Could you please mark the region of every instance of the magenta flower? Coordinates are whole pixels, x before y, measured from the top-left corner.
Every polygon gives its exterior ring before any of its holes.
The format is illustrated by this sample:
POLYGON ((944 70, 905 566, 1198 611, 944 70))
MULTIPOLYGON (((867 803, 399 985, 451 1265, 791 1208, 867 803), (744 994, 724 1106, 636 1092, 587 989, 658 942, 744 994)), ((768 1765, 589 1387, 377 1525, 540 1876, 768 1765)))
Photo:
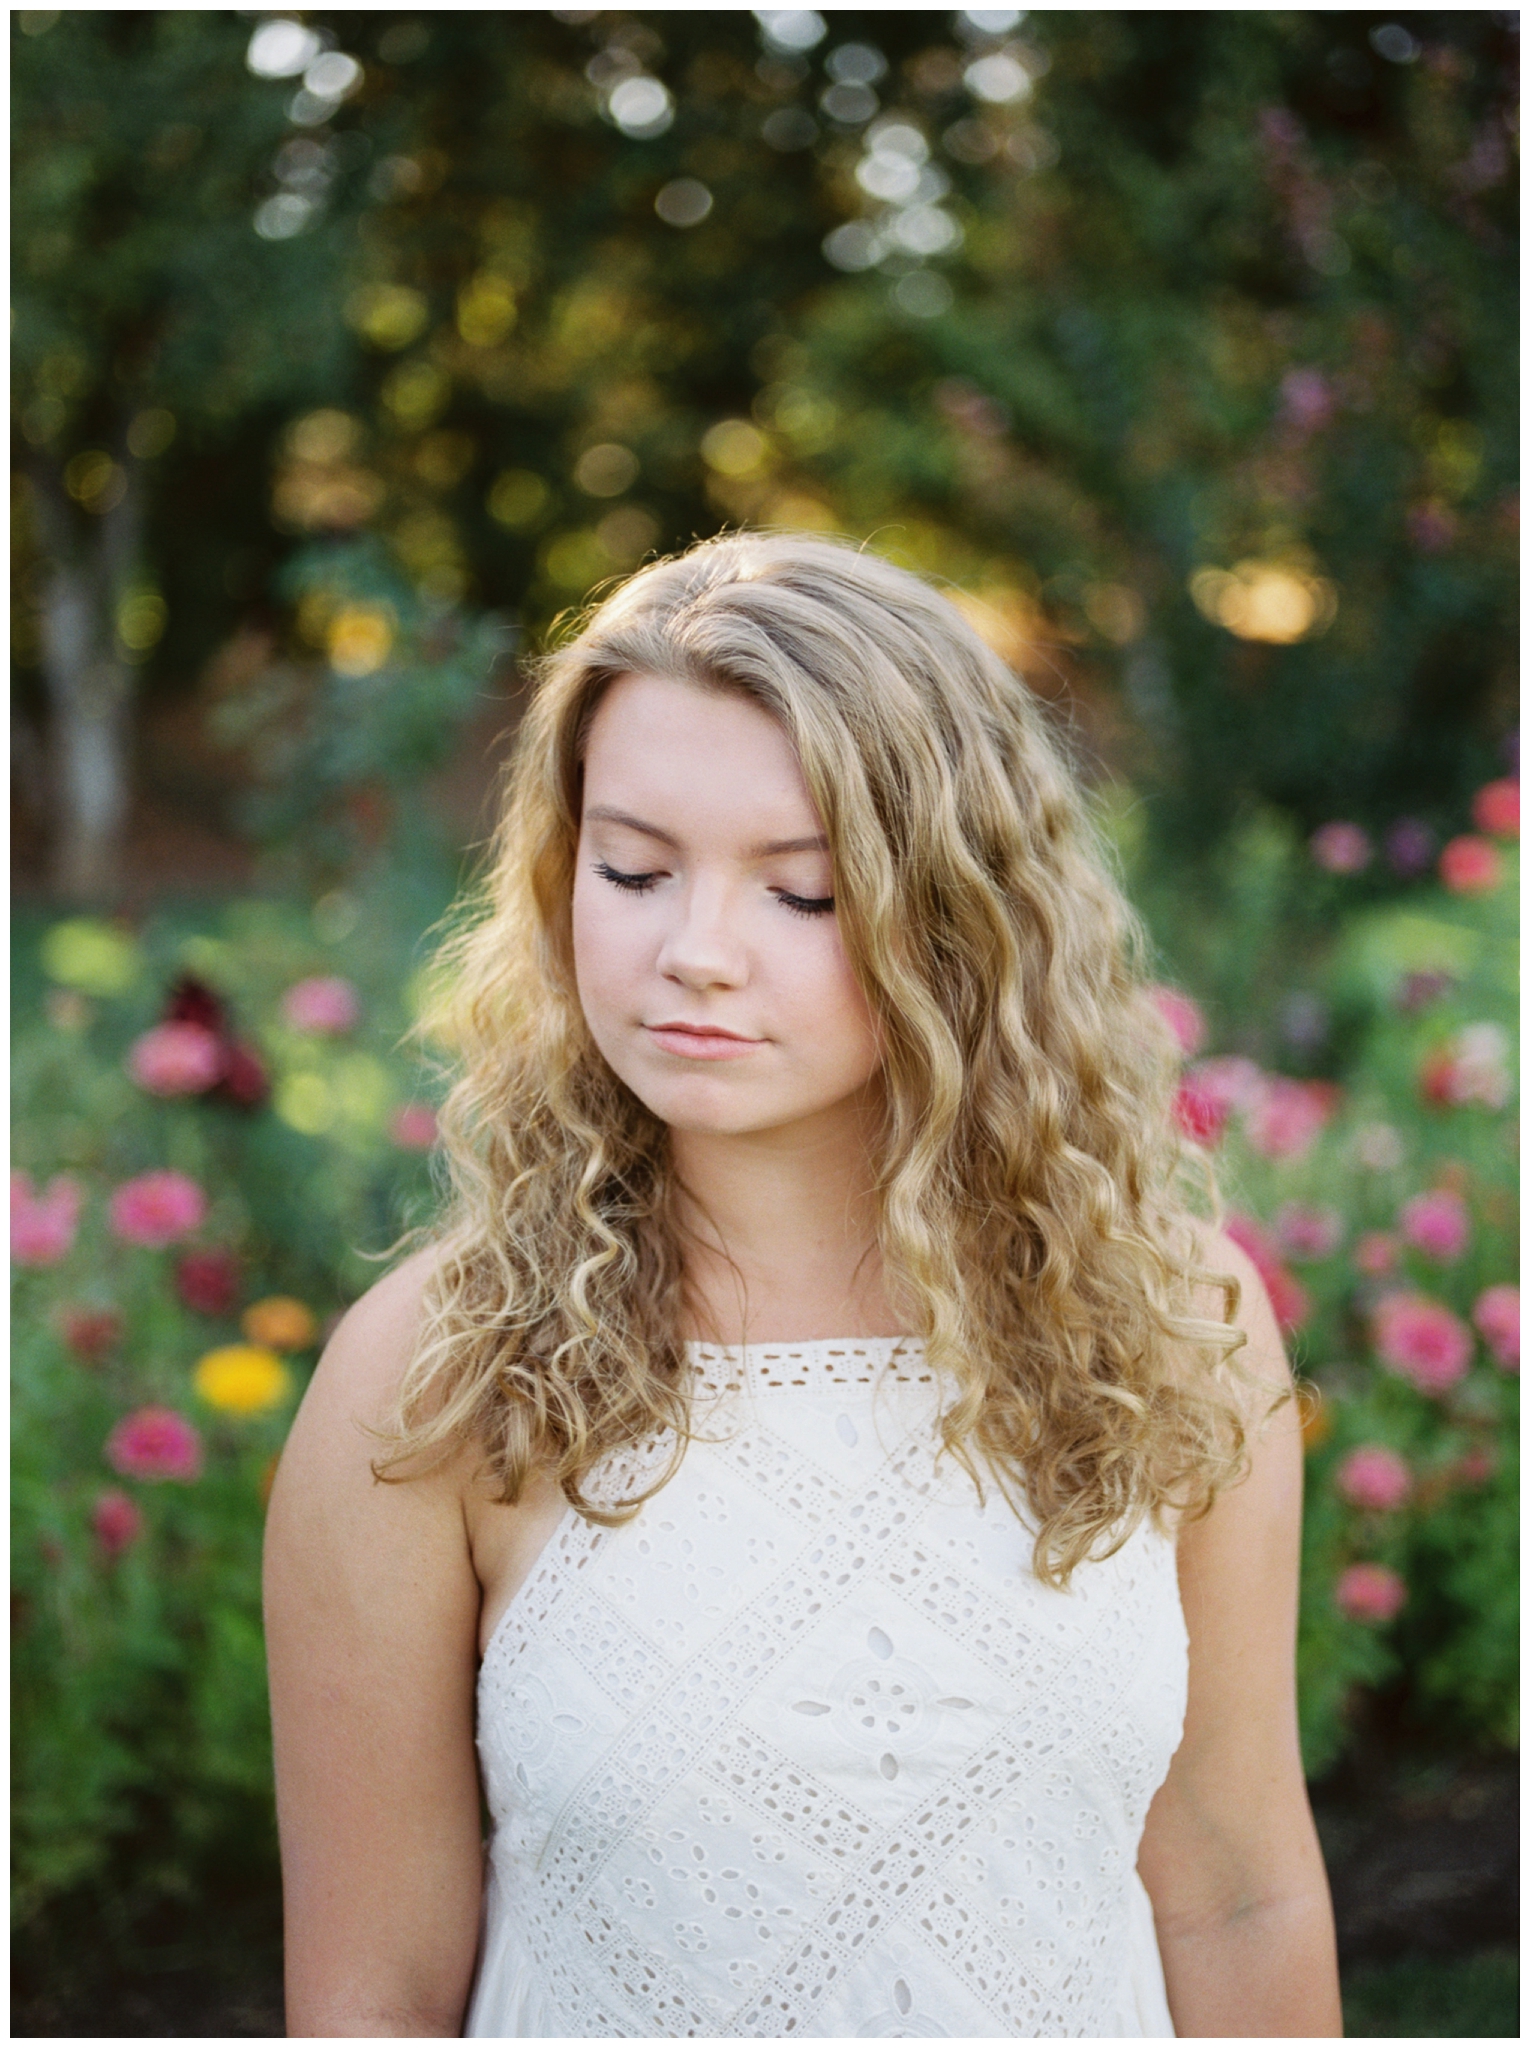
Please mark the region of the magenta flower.
POLYGON ((179 1297, 189 1307, 206 1316, 226 1316, 238 1302, 243 1280, 241 1263, 234 1251, 216 1247, 184 1253, 176 1263, 175 1284, 179 1297))
POLYGON ((342 1035, 352 1030, 360 1019, 360 1000, 353 985, 341 977, 320 976, 304 979, 288 989, 282 999, 282 1016, 290 1028, 303 1033, 329 1036, 342 1035))
POLYGON ((1438 870, 1441 881, 1454 893, 1465 895, 1480 895, 1492 892, 1498 885, 1502 875, 1502 860, 1497 848, 1488 840, 1474 835, 1464 834, 1450 840, 1439 855, 1438 870))
POLYGON ((1480 831, 1499 837, 1518 839, 1519 835, 1519 785, 1513 778, 1502 778, 1485 785, 1477 791, 1473 801, 1473 819, 1480 831))
POLYGON ((1385 1624, 1394 1618, 1406 1602, 1407 1589, 1399 1575, 1384 1565, 1366 1562, 1349 1566, 1341 1574, 1335 1586, 1335 1602, 1342 1612, 1351 1619, 1371 1624, 1385 1624))
POLYGON ((1416 1196, 1404 1205, 1399 1215, 1399 1229, 1407 1243, 1437 1263, 1452 1264, 1459 1260, 1467 1248, 1470 1236, 1470 1223, 1466 1205, 1459 1195, 1449 1189, 1437 1189, 1416 1196))
POLYGON ((1315 863, 1329 873, 1343 875, 1358 873, 1368 866, 1373 856, 1372 843, 1368 834, 1359 825, 1346 821, 1333 821, 1318 828, 1310 837, 1309 850, 1315 863))
POLYGON ((68 1175, 55 1176, 44 1191, 35 1192, 30 1174, 16 1170, 11 1177, 11 1255, 16 1264, 24 1266, 50 1266, 58 1263, 73 1249, 84 1193, 78 1182, 68 1175))
POLYGON ((224 1051, 215 1033, 192 1022, 167 1022, 156 1026, 138 1038, 128 1053, 127 1066, 131 1078, 147 1092, 166 1098, 203 1093, 217 1083, 224 1069, 224 1051))
POLYGON ((1206 1023, 1199 1007, 1186 993, 1166 985, 1153 985, 1148 988, 1147 993, 1155 1008, 1172 1033, 1183 1057, 1194 1057, 1206 1040, 1206 1023))
POLYGON ((1370 1277, 1381 1277, 1393 1270, 1397 1265, 1400 1249, 1397 1239, 1387 1232, 1367 1232, 1356 1241, 1352 1255, 1355 1266, 1362 1273, 1370 1277))
POLYGON ((1488 1288, 1479 1296, 1472 1310, 1472 1322, 1482 1336, 1496 1364, 1505 1372, 1517 1372, 1520 1353, 1520 1308, 1518 1287, 1510 1284, 1499 1284, 1488 1288))
POLYGON ((203 1445, 195 1427, 177 1411, 152 1404, 134 1411, 117 1423, 106 1442, 106 1460, 125 1477, 150 1481, 169 1480, 192 1482, 201 1474, 203 1445))
POLYGON ((1393 1451, 1383 1446, 1367 1444, 1354 1449, 1341 1463, 1335 1476, 1335 1485, 1341 1496, 1353 1506, 1372 1511, 1392 1511, 1404 1504, 1412 1488, 1412 1475, 1405 1461, 1393 1451))
POLYGON ((1196 1144, 1214 1148, 1223 1137, 1229 1110, 1213 1093, 1201 1087, 1196 1079, 1187 1077, 1179 1083, 1172 1106, 1173 1118, 1183 1134, 1196 1144))
POLYGON ((1469 1370, 1473 1347, 1471 1333, 1466 1324, 1443 1304, 1419 1293, 1399 1293, 1386 1296, 1373 1312, 1373 1333, 1377 1351, 1386 1365, 1425 1394, 1440 1395, 1455 1385, 1469 1370))
POLYGON ((114 1560, 139 1539, 143 1529, 143 1515, 137 1503, 119 1489, 107 1489, 98 1496, 91 1518, 93 1531, 102 1550, 109 1560, 114 1560))
POLYGON ((1291 1260, 1322 1260, 1332 1255, 1342 1241, 1344 1230, 1343 1219, 1335 1209, 1289 1201, 1281 1206, 1274 1218, 1275 1237, 1281 1251, 1291 1260))
POLYGON ((109 1224, 115 1234, 129 1243, 160 1250, 197 1229, 205 1218, 208 1206, 205 1194, 192 1180, 174 1170, 156 1170, 138 1176, 115 1189, 109 1205, 109 1224))
POLYGON ((1185 1078, 1201 1096, 1219 1109, 1224 1120, 1229 1114, 1246 1110, 1260 1094, 1265 1078, 1255 1062, 1240 1055, 1222 1055, 1201 1060, 1188 1070, 1185 1078))
POLYGON ((1264 1083, 1244 1116, 1244 1129, 1250 1145, 1264 1157, 1275 1159, 1298 1159, 1306 1154, 1329 1119, 1337 1100, 1337 1091, 1331 1084, 1298 1080, 1278 1075, 1264 1076, 1264 1083))
POLYGON ((436 1113, 426 1104, 411 1102, 402 1106, 393 1117, 390 1129, 393 1142, 402 1149, 428 1151, 436 1142, 438 1133, 436 1113))

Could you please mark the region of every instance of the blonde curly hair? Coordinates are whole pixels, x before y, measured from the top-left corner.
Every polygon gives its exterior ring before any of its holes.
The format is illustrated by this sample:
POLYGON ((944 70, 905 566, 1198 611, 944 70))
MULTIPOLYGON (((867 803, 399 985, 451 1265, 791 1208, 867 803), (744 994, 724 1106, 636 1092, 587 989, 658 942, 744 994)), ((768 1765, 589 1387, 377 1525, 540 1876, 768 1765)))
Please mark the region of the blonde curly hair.
POLYGON ((673 1473, 690 1432, 684 1272, 666 1129, 611 1071, 592 1041, 576 995, 570 924, 585 738, 602 693, 623 673, 649 673, 747 697, 790 736, 829 842, 842 942, 883 1034, 886 1111, 875 1167, 879 1249, 892 1295, 952 1391, 940 1435, 980 1486, 991 1479, 1034 1528, 1037 1574, 1060 1586, 1083 1559, 1108 1554, 1148 1515, 1203 1512, 1246 1458, 1235 1379, 1237 1281, 1208 1270, 1182 1187, 1184 1151, 1171 1119, 1171 1040, 1145 993, 1142 933, 1112 878, 1078 788, 1034 698, 946 597, 878 556, 816 535, 732 533, 642 569, 588 615, 574 637, 547 657, 520 733, 479 912, 446 948, 451 994, 439 1026, 460 1064, 441 1122, 454 1196, 383 1478, 472 1441, 508 1503, 543 1469, 583 1515, 609 1523, 629 1515, 673 1473), (670 1448, 655 1480, 614 1500, 588 1482, 609 1454, 642 1444, 670 1448), (1195 1287, 1221 1289, 1224 1320, 1196 1313, 1195 1287))

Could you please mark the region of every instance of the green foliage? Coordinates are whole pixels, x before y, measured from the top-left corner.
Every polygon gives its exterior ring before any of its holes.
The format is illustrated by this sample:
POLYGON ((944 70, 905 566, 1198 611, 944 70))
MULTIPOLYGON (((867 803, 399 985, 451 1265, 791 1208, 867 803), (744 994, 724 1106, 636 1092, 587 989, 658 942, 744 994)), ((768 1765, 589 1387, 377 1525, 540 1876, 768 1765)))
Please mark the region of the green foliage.
POLYGON ((1404 2037, 1513 2039, 1519 2035, 1519 1959, 1511 1952, 1488 1951, 1463 1958, 1412 1957, 1355 1971, 1346 1978, 1344 2002, 1345 2034, 1349 2037, 1399 2038, 1404 2037))

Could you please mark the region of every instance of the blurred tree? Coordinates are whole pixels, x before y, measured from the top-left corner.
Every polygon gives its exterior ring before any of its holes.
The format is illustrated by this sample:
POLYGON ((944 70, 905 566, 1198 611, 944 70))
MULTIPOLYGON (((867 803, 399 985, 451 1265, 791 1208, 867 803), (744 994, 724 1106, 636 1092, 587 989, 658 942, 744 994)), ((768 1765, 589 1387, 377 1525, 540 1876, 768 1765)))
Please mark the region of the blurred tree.
POLYGON ((187 458, 217 459, 252 415, 273 423, 286 408, 344 389, 346 343, 333 287, 355 154, 310 133, 336 111, 356 70, 323 34, 285 23, 266 28, 264 77, 247 65, 248 21, 219 12, 13 14, 14 406, 23 454, 20 535, 36 605, 35 651, 46 683, 57 784, 56 884, 68 895, 110 894, 126 805, 135 673, 166 628, 163 567, 202 508, 176 501, 187 458), (317 62, 328 63, 333 99, 284 82, 317 62))
MULTIPOLYGON (((241 67, 233 17, 69 16, 26 49, 68 53, 197 38, 251 141, 242 190, 193 175, 173 202, 229 237, 204 265, 274 263, 249 332, 293 322, 323 346, 254 348, 268 379, 221 416, 275 525, 232 585, 201 530, 233 522, 203 476, 194 529, 167 512, 154 551, 197 568, 206 622, 279 592, 280 554, 316 538, 376 534, 426 606, 520 615, 537 632, 602 579, 724 522, 846 530, 957 584, 1002 647, 1044 688, 1090 709, 1089 731, 1167 795, 1158 812, 1182 845, 1211 844, 1246 799, 1274 801, 1310 825, 1339 811, 1381 826, 1406 811, 1445 818, 1512 721, 1507 614, 1514 564, 1514 19, 1506 14, 855 12, 358 12, 269 19, 252 33, 344 43, 362 69, 327 106, 305 82, 290 101, 241 67), (260 166, 284 182, 260 208, 290 239, 263 247, 252 225, 260 166)), ((278 665, 328 657, 313 607, 292 609, 278 665)), ((101 164, 97 201, 122 211, 142 168, 101 164)), ((87 307, 81 317, 114 367, 127 342, 87 307)), ((346 693, 314 684, 307 714, 320 725, 346 693)), ((185 318, 227 334, 199 284, 185 318)), ((84 424, 43 444, 77 459, 84 424)), ((33 410, 74 403, 42 381, 33 410)), ((38 164, 60 156, 38 113, 38 164)), ((429 693, 428 663, 395 685, 429 693)))

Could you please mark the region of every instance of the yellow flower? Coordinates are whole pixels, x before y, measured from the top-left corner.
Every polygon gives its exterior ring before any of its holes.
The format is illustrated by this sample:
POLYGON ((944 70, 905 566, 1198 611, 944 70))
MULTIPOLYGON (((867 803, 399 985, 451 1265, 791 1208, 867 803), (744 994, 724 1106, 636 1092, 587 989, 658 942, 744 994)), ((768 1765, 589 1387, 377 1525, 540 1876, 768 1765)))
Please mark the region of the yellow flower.
POLYGON ((192 1378, 197 1392, 210 1406, 236 1415, 250 1415, 276 1405, 288 1394, 291 1376, 279 1357, 269 1347, 258 1345, 229 1345, 212 1350, 199 1361, 192 1378))
POLYGON ((317 1322, 312 1312, 303 1302, 292 1297, 278 1295, 261 1299, 247 1309, 242 1318, 242 1329, 251 1344, 279 1352, 304 1350, 313 1344, 317 1333, 317 1322))

